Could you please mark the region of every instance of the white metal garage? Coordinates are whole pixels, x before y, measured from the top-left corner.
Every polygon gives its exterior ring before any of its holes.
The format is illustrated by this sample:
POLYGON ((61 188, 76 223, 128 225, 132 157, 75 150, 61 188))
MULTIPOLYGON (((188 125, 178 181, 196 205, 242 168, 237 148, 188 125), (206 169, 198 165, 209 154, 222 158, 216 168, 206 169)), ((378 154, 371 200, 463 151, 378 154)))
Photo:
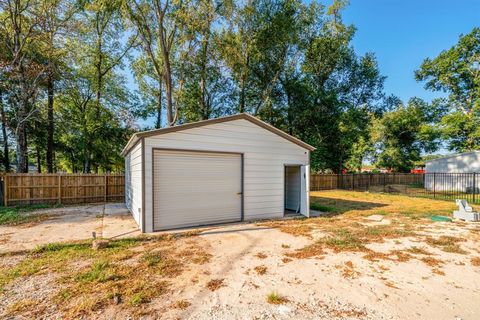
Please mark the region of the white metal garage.
POLYGON ((309 217, 308 181, 309 177, 309 154, 313 147, 247 114, 236 115, 134 134, 123 151, 125 158, 126 203, 143 232, 147 232, 184 227, 250 220, 284 217, 285 212, 296 212, 309 217))

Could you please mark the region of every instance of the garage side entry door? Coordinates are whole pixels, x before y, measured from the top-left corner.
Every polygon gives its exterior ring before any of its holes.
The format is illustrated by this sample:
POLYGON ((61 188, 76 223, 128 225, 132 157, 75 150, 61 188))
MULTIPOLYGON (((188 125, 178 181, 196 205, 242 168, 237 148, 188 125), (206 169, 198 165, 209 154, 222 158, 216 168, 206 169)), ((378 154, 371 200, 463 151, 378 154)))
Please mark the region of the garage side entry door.
POLYGON ((153 214, 154 230, 159 230, 227 222, 241 221, 242 199, 242 159, 240 154, 217 153, 173 150, 154 150, 153 169, 153 214))

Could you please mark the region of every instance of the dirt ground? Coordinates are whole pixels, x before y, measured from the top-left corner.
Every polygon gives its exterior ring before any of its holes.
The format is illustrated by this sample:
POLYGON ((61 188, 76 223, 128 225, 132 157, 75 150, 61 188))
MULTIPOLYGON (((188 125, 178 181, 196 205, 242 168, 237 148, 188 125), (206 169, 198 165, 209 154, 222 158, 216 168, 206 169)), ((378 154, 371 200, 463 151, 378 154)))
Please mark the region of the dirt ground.
POLYGON ((96 233, 97 237, 114 238, 140 235, 138 227, 130 214, 124 204, 114 203, 104 204, 46 209, 42 209, 31 212, 32 215, 46 216, 46 219, 41 219, 40 221, 18 225, 0 225, 0 253, 34 249, 35 247, 55 242, 60 242, 89 239, 92 239, 92 232, 96 233))
POLYGON ((162 236, 126 246, 93 253, 84 248, 68 256, 70 269, 58 261, 67 253, 57 254, 42 251, 29 254, 3 255, 0 265, 0 288, 3 280, 3 289, 0 294, 0 316, 15 318, 30 317, 104 319, 120 318, 171 319, 480 319, 480 224, 460 222, 433 222, 428 218, 433 214, 449 215, 455 206, 450 202, 353 192, 319 192, 312 194, 312 201, 324 206, 328 216, 316 218, 240 224, 208 228, 178 236, 162 236), (106 268, 108 277, 93 277, 90 283, 92 266, 101 259, 109 259, 110 263, 106 268), (37 263, 43 259, 52 265, 37 264, 42 267, 20 276, 5 270, 37 263), (137 285, 136 278, 148 279, 132 292, 128 287, 137 285), (159 266, 152 251, 162 258, 159 266), (152 291, 151 282, 155 288, 164 286, 162 291, 152 291), (84 299, 96 299, 95 303, 86 303, 84 299), (113 287, 116 291, 112 296, 109 292, 113 287))

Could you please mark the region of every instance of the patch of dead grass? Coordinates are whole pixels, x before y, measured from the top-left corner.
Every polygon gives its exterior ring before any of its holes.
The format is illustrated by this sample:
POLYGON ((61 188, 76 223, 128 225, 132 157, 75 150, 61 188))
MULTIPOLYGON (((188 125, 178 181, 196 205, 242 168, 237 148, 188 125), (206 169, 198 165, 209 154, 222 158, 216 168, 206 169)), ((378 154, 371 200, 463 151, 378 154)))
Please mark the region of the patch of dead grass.
POLYGON ((309 225, 307 221, 303 219, 292 219, 290 220, 279 220, 263 222, 258 224, 259 225, 273 228, 277 228, 281 231, 288 234, 296 236, 302 236, 306 237, 311 238, 311 232, 313 229, 311 225, 309 225))
POLYGON ((478 266, 476 267, 480 266, 480 257, 472 257, 470 261, 472 262, 470 263, 474 266, 478 266))
POLYGON ((445 272, 438 268, 433 268, 432 271, 432 273, 442 276, 445 276, 445 272))
POLYGON ((28 252, 25 258, 12 268, 0 270, 0 287, 4 287, 21 277, 28 277, 39 274, 51 273, 57 275, 56 283, 52 288, 53 292, 60 288, 51 298, 40 303, 44 305, 54 305, 60 312, 62 318, 88 318, 94 313, 106 308, 114 302, 121 309, 137 308, 168 292, 171 285, 171 279, 179 276, 188 265, 205 263, 211 257, 200 244, 190 243, 186 246, 184 239, 187 235, 164 235, 166 236, 143 237, 110 241, 106 248, 99 250, 92 250, 90 241, 47 245, 28 252))
POLYGON ((424 257, 420 259, 423 262, 428 266, 431 267, 437 267, 443 265, 444 263, 443 261, 432 257, 424 257))
POLYGON ((177 300, 172 306, 173 308, 178 309, 184 310, 188 308, 191 304, 188 300, 177 300))
POLYGON ((210 291, 215 291, 224 286, 224 279, 213 279, 208 282, 206 286, 210 291))
POLYGON ((25 300, 20 300, 13 303, 8 306, 3 316, 8 317, 24 313, 26 311, 30 310, 34 310, 38 308, 40 303, 38 300, 28 299, 23 299, 25 300))
POLYGON ((268 257, 265 253, 261 252, 258 253, 254 255, 256 256, 256 257, 260 259, 266 259, 268 257))
POLYGON ((263 266, 257 266, 253 269, 257 272, 257 274, 261 275, 265 275, 267 270, 267 267, 266 267, 262 265, 263 266))
POLYGON ((419 247, 414 246, 407 249, 406 250, 407 252, 418 255, 431 255, 433 254, 423 248, 419 248, 419 247))
POLYGON ((339 265, 338 268, 342 270, 342 277, 346 279, 352 279, 356 278, 361 274, 357 271, 356 271, 352 261, 347 261, 343 264, 345 265, 339 265))
POLYGON ((447 236, 443 235, 437 238, 431 237, 427 237, 425 241, 428 244, 433 247, 439 248, 441 250, 445 252, 452 253, 463 254, 467 254, 468 252, 461 248, 460 244, 458 243, 466 241, 464 238, 462 238, 451 236, 447 236))

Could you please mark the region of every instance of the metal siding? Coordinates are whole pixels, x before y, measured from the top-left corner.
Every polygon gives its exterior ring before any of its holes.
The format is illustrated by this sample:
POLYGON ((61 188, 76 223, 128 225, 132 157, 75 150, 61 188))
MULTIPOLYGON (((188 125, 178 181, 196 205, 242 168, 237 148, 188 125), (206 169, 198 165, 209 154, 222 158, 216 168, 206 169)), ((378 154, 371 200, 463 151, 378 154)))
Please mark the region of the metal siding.
POLYGON ((158 230, 215 223, 241 221, 242 187, 242 160, 240 154, 235 154, 165 150, 153 150, 153 191, 154 213, 153 220, 154 230, 158 230))
POLYGON ((309 154, 308 150, 246 120, 241 119, 225 123, 221 123, 155 136, 145 137, 145 198, 146 232, 153 232, 152 215, 152 152, 153 148, 162 148, 200 150, 223 152, 237 152, 243 154, 244 167, 244 220, 251 220, 283 217, 284 211, 284 164, 296 164, 309 165, 309 154), (268 208, 264 203, 269 203, 268 208))
POLYGON ((141 218, 142 214, 142 150, 142 145, 143 144, 139 143, 132 148, 125 158, 125 200, 127 208, 129 209, 138 225, 141 226, 142 224, 141 218))
POLYGON ((467 173, 480 172, 480 152, 467 152, 467 153, 455 155, 449 157, 441 158, 433 160, 426 162, 426 167, 425 169, 427 173, 467 173))

